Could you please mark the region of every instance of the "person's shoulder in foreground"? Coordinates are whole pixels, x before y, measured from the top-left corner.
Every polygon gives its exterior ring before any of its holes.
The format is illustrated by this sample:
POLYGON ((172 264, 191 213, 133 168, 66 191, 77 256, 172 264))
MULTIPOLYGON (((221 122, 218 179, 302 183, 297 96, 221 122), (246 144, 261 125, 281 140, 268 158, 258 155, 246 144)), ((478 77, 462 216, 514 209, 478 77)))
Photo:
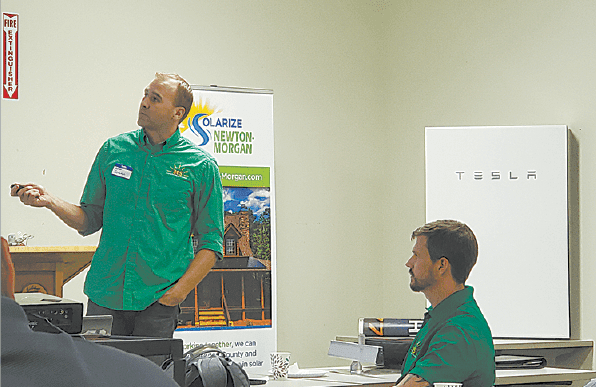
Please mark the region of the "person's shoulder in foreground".
POLYGON ((7 241, 1 237, 1 288, 1 384, 8 387, 35 386, 61 387, 66 386, 106 387, 118 386, 171 387, 177 386, 173 379, 152 362, 142 357, 73 337, 66 333, 57 333, 35 332, 30 329, 28 319, 25 312, 15 300, 15 269, 11 258, 7 241))
POLYGON ((2 297, 2 329, 1 382, 3 386, 103 386, 177 386, 174 380, 159 367, 147 359, 115 349, 72 337, 65 333, 57 334, 31 331, 28 326, 26 315, 20 306, 14 301, 6 297, 2 297))

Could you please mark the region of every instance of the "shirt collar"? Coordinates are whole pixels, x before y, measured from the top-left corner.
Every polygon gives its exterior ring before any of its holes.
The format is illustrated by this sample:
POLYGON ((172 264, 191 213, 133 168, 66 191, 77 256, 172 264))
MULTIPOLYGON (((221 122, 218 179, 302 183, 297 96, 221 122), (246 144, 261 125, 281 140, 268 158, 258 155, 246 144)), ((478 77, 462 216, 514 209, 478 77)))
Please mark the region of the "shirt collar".
POLYGON ((180 130, 178 129, 167 139, 162 144, 152 145, 143 129, 141 127, 140 132, 140 139, 141 145, 150 149, 158 146, 164 150, 168 149, 172 147, 177 143, 181 136, 180 130))
POLYGON ((473 299, 473 288, 470 286, 465 286, 465 288, 452 294, 433 308, 432 306, 427 309, 429 314, 431 318, 441 318, 446 317, 450 314, 456 309, 467 302, 473 299))

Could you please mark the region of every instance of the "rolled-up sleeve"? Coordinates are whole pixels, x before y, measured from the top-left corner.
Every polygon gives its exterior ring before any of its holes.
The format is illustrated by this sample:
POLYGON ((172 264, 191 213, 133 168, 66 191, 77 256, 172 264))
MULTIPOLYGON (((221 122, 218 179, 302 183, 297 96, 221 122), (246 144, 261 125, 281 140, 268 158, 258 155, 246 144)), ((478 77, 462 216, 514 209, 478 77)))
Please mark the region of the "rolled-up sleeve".
POLYGON ((223 259, 223 234, 224 228, 223 211, 223 200, 222 185, 218 166, 214 159, 209 159, 201 163, 201 171, 195 184, 194 201, 194 206, 193 210, 196 219, 193 226, 193 233, 198 242, 198 249, 208 249, 214 251, 219 259, 223 259))
POLYGON ((103 225, 103 212, 106 194, 105 178, 102 167, 102 156, 108 143, 104 143, 97 155, 89 173, 80 202, 81 209, 85 212, 88 221, 86 229, 78 232, 82 235, 86 236, 94 233, 101 229, 103 225))

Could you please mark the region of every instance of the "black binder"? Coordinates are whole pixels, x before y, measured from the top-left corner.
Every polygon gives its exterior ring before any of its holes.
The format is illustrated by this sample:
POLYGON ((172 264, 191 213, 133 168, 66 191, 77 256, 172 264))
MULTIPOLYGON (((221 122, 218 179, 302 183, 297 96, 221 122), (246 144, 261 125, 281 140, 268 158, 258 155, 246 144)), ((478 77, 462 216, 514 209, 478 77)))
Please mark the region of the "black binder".
POLYGON ((508 355, 497 355, 495 357, 496 369, 539 369, 545 367, 547 362, 545 358, 538 356, 530 356, 508 355))

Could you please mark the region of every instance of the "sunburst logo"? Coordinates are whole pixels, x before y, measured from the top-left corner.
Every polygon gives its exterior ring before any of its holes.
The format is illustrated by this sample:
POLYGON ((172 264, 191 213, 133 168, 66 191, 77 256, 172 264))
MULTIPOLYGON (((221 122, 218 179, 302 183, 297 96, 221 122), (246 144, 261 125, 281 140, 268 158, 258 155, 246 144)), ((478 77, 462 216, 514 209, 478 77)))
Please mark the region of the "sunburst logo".
POLYGON ((186 178, 188 177, 188 173, 187 172, 181 164, 170 167, 170 168, 167 172, 172 175, 184 178, 186 178))
POLYGON ((208 99, 203 100, 202 98, 199 98, 198 104, 194 103, 193 104, 186 119, 180 124, 180 132, 182 133, 188 130, 198 137, 202 139, 200 146, 206 145, 211 137, 211 132, 200 125, 203 118, 208 117, 214 113, 219 113, 223 110, 217 110, 217 107, 211 105, 208 99))
POLYGON ((412 347, 411 352, 411 354, 415 359, 417 355, 421 345, 421 341, 419 341, 412 347))

